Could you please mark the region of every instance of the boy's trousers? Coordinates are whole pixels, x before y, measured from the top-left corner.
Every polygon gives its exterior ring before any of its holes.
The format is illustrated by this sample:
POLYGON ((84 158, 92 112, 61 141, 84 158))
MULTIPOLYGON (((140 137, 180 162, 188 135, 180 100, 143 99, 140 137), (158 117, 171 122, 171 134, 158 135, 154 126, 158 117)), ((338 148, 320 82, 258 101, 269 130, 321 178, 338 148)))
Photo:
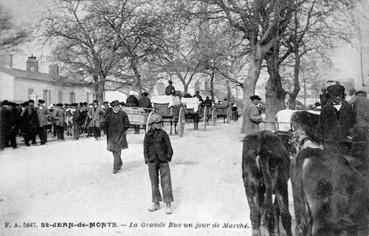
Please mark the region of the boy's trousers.
POLYGON ((171 180, 169 165, 167 162, 162 162, 157 161, 153 162, 149 162, 148 165, 149 173, 151 182, 152 192, 152 202, 158 202, 162 201, 162 198, 159 189, 159 171, 160 173, 160 180, 163 194, 163 198, 164 202, 169 203, 173 201, 172 187, 171 180))

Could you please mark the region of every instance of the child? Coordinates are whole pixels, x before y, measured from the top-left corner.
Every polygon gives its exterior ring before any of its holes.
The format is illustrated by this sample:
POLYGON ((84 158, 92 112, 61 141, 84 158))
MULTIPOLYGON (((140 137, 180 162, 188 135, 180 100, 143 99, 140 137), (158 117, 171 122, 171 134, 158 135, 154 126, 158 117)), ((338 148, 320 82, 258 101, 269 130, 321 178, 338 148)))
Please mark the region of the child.
POLYGON ((169 137, 165 131, 161 129, 162 119, 160 115, 156 113, 150 116, 149 123, 151 126, 150 130, 146 134, 144 140, 144 153, 145 163, 148 164, 149 176, 150 176, 152 191, 152 200, 153 204, 148 210, 151 212, 153 212, 160 209, 160 202, 162 199, 159 189, 159 170, 160 172, 160 180, 162 188, 163 195, 163 199, 166 205, 165 208, 165 214, 172 214, 171 203, 173 200, 172 189, 169 165, 168 162, 170 162, 172 158, 173 152, 169 137))

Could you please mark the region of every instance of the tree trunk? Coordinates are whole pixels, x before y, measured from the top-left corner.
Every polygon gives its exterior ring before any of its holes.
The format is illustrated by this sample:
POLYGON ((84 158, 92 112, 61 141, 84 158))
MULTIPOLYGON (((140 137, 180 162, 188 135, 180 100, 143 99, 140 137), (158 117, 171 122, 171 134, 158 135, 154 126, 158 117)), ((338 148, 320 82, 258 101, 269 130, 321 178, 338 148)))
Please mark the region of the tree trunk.
POLYGON ((142 89, 141 76, 138 69, 137 60, 136 58, 135 58, 131 60, 131 67, 134 72, 136 79, 136 83, 135 87, 137 88, 139 96, 141 96, 141 95, 143 91, 142 89))
POLYGON ((185 94, 189 93, 188 92, 188 90, 189 84, 185 83, 183 83, 184 93, 185 94))
MULTIPOLYGON (((247 105, 251 103, 250 96, 254 95, 256 86, 256 83, 260 74, 262 62, 262 57, 257 57, 255 54, 252 59, 252 61, 248 70, 248 73, 246 78, 244 82, 243 83, 243 102, 244 110, 246 109, 247 105)), ((243 116, 242 122, 241 133, 245 133, 246 132, 245 127, 245 119, 243 116)))
POLYGON ((299 42, 297 41, 298 29, 299 22, 298 21, 297 12, 296 10, 294 18, 295 24, 294 32, 295 36, 293 43, 294 51, 295 62, 294 69, 294 84, 293 91, 289 94, 289 98, 288 103, 289 109, 295 109, 296 107, 296 99, 298 95, 300 90, 299 81, 299 73, 300 63, 299 46, 299 42))
POLYGON ((213 66, 212 71, 210 78, 210 90, 211 98, 212 102, 215 102, 214 93, 214 81, 215 73, 215 69, 213 66))
POLYGON ((227 93, 226 97, 228 102, 230 102, 231 98, 231 91, 230 84, 229 80, 226 81, 227 89, 227 93))
POLYGON ((99 104, 103 104, 104 94, 104 92, 105 78, 100 78, 100 80, 99 81, 99 76, 93 76, 94 80, 94 87, 95 95, 95 99, 98 100, 99 104))
POLYGON ((285 104, 284 104, 286 92, 282 89, 281 78, 279 71, 280 67, 279 52, 279 40, 276 40, 274 45, 266 56, 267 66, 268 71, 269 75, 269 78, 266 85, 266 109, 265 118, 266 120, 265 129, 270 130, 276 130, 275 121, 275 116, 277 112, 285 108, 285 104))
POLYGON ((295 59, 294 72, 294 84, 293 91, 289 94, 289 98, 288 103, 289 109, 295 109, 296 107, 296 99, 300 91, 299 78, 300 64, 299 47, 297 43, 298 42, 294 42, 295 51, 294 52, 295 59))

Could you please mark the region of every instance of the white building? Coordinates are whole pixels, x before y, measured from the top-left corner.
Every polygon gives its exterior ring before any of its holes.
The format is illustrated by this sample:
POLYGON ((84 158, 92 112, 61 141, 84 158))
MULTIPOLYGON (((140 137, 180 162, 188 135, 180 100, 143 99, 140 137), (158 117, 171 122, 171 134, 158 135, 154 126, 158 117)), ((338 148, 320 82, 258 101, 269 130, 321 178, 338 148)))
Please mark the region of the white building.
POLYGON ((0 59, 0 100, 7 100, 19 103, 32 99, 36 101, 39 99, 43 99, 47 104, 62 103, 85 102, 92 102, 94 93, 93 92, 93 87, 85 83, 71 81, 66 78, 59 75, 59 69, 57 65, 53 65, 49 66, 49 73, 42 73, 38 71, 38 62, 35 56, 28 57, 26 70, 17 69, 12 67, 12 55, 9 56, 2 56, 0 59))

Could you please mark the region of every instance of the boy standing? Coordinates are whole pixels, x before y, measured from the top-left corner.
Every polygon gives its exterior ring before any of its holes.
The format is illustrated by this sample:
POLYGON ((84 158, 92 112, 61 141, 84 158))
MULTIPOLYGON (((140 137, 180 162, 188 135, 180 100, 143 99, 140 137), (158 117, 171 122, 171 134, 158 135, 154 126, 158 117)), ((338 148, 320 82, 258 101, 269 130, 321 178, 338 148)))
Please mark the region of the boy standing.
POLYGON ((149 176, 150 176, 152 191, 152 200, 153 204, 148 210, 151 212, 153 212, 160 209, 160 203, 162 199, 159 189, 159 170, 160 172, 160 180, 162 188, 163 195, 163 199, 166 204, 165 211, 166 214, 171 214, 172 212, 171 203, 173 200, 171 180, 170 171, 168 162, 170 162, 172 158, 173 152, 169 137, 165 131, 161 129, 162 117, 158 114, 152 114, 149 120, 150 130, 146 134, 144 140, 144 153, 145 163, 148 164, 149 176))

